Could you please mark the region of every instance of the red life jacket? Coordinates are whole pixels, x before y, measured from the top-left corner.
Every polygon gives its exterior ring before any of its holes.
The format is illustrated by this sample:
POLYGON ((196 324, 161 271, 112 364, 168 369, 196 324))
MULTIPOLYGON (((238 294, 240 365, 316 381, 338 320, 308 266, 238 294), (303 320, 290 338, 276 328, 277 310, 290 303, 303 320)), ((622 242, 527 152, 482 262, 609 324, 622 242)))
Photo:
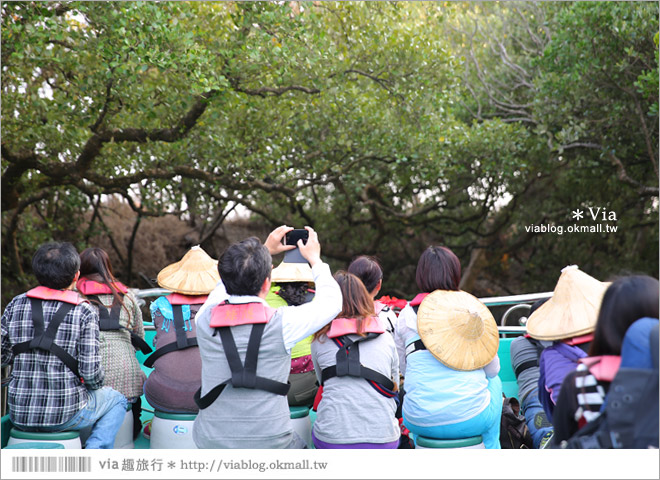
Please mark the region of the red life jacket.
POLYGON ((410 305, 417 314, 417 312, 420 304, 421 304, 425 297, 429 295, 429 293, 419 293, 410 301, 410 305))
POLYGON ((332 321, 327 337, 332 339, 339 349, 336 356, 336 364, 326 368, 321 371, 322 386, 329 378, 347 376, 364 378, 377 392, 386 397, 391 398, 399 394, 394 391, 395 385, 390 378, 376 371, 363 366, 360 362, 359 344, 377 337, 385 331, 382 327, 377 317, 369 317, 363 321, 363 332, 366 336, 353 340, 349 335, 358 333, 357 320, 353 318, 337 318, 332 321))
POLYGON ((172 293, 166 297, 171 305, 183 305, 202 304, 206 302, 208 295, 200 295, 194 296, 177 293, 172 293))
MULTIPOLYGON (((95 281, 85 277, 81 277, 76 284, 77 289, 89 298, 98 309, 99 319, 99 329, 102 331, 114 331, 125 330, 129 332, 132 345, 145 354, 151 353, 152 349, 143 339, 133 332, 120 324, 120 316, 122 304, 114 301, 111 307, 105 306, 101 301, 98 295, 112 295, 113 291, 108 284, 95 281)), ((119 297, 123 299, 124 294, 128 292, 128 288, 118 281, 112 284, 117 291, 119 297)))
POLYGON ((233 388, 242 388, 257 389, 283 396, 287 395, 290 385, 256 375, 258 361, 259 349, 266 325, 271 319, 276 310, 259 302, 240 304, 231 304, 224 301, 213 308, 209 325, 216 330, 213 335, 219 334, 227 361, 231 371, 232 377, 213 387, 205 396, 201 398, 201 386, 194 395, 194 400, 200 409, 205 409, 215 401, 227 385, 231 384, 233 388), (244 365, 241 360, 231 328, 243 325, 252 325, 246 352, 244 365))
POLYGON ((578 345, 593 341, 594 335, 593 333, 583 335, 564 340, 564 344, 565 343, 569 345, 578 345))
MULTIPOLYGON (((97 282, 86 277, 81 277, 76 284, 76 288, 84 295, 113 294, 112 289, 104 283, 97 282)), ((121 294, 125 294, 128 292, 128 288, 120 282, 116 282, 112 284, 116 290, 121 294)))
POLYGON ((12 349, 15 356, 37 349, 47 351, 58 357, 74 374, 80 381, 85 383, 78 370, 78 361, 65 350, 54 342, 57 330, 68 313, 76 306, 86 301, 78 293, 71 290, 57 290, 42 286, 29 290, 26 295, 30 300, 32 317, 35 333, 31 340, 14 345, 12 349), (43 311, 43 301, 56 301, 62 303, 50 320, 47 329, 45 325, 43 311))
POLYGON ((194 296, 177 293, 172 293, 165 297, 172 306, 174 327, 176 336, 176 341, 158 347, 149 357, 145 359, 144 364, 147 368, 152 368, 156 360, 165 354, 176 351, 198 346, 196 337, 187 338, 183 315, 183 306, 201 304, 205 303, 208 297, 207 295, 202 295, 194 296))

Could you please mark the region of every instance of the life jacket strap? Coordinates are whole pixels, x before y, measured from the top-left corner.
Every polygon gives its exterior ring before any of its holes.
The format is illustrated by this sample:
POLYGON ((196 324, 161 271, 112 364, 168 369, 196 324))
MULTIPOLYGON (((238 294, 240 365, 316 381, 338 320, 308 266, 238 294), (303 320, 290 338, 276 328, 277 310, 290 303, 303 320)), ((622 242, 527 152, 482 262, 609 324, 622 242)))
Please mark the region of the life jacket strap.
MULTIPOLYGON (((117 302, 114 302, 110 310, 101 302, 97 294, 91 294, 86 296, 92 300, 94 300, 98 308, 99 320, 99 327, 101 331, 113 331, 124 330, 129 331, 132 345, 143 353, 148 354, 154 350, 140 337, 132 331, 121 325, 119 321, 121 310, 121 304, 117 302)), ((123 297, 123 293, 119 295, 123 297)))
POLYGON ((79 379, 84 382, 79 373, 77 360, 61 347, 54 342, 57 331, 60 325, 68 313, 73 309, 75 305, 68 303, 61 302, 61 304, 53 316, 46 329, 45 325, 43 311, 43 301, 36 298, 30 298, 32 317, 34 326, 35 334, 32 340, 16 344, 12 349, 15 356, 36 349, 47 351, 57 356, 74 374, 79 379))
POLYGON ((326 368, 321 371, 321 380, 322 385, 329 379, 335 377, 349 376, 365 379, 381 394, 389 398, 399 395, 394 390, 395 386, 394 382, 389 378, 382 374, 372 369, 367 368, 360 363, 359 346, 359 342, 365 341, 378 337, 379 333, 370 333, 365 337, 353 340, 346 336, 339 337, 332 339, 339 348, 336 357, 336 365, 331 366, 326 368))
POLYGON ((183 316, 183 305, 172 305, 174 329, 176 337, 176 341, 167 344, 160 347, 144 361, 144 365, 149 368, 152 368, 155 361, 162 356, 168 353, 179 350, 183 350, 191 347, 198 346, 196 337, 188 338, 184 329, 185 328, 183 316))
POLYGON ((201 397, 201 386, 194 396, 194 400, 200 409, 204 409, 211 405, 230 383, 234 388, 245 388, 262 390, 282 396, 286 396, 290 388, 290 384, 286 384, 270 379, 256 375, 260 344, 265 329, 266 323, 252 324, 244 365, 241 361, 230 326, 215 328, 219 334, 223 345, 225 355, 233 376, 212 388, 205 396, 201 397))
POLYGON ((406 346, 406 359, 410 354, 423 350, 427 350, 426 346, 425 346, 421 340, 422 339, 419 339, 406 346))

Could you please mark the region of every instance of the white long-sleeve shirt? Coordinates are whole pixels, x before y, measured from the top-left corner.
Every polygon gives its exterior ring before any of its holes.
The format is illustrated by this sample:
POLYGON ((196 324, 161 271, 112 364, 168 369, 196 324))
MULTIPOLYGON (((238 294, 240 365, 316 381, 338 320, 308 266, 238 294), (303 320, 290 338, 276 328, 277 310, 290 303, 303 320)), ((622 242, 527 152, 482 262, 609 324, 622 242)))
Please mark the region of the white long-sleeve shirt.
MULTIPOLYGON (((329 266, 324 263, 316 263, 312 269, 316 293, 312 301, 298 306, 291 306, 279 307, 282 311, 282 331, 284 343, 288 353, 295 344, 319 330, 336 317, 342 307, 342 296, 339 286, 332 276, 329 266)), ((229 295, 224 284, 221 280, 210 294, 208 298, 195 317, 196 323, 209 322, 212 309, 217 305, 227 300, 234 304, 241 304, 258 302, 268 306, 267 301, 257 296, 245 295, 229 295)))

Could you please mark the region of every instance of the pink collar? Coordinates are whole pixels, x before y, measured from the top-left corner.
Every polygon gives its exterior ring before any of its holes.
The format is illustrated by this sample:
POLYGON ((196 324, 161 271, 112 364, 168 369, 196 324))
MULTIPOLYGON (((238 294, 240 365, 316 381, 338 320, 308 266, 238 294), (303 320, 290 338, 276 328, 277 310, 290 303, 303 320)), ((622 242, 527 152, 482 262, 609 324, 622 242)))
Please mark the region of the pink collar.
POLYGON ((421 304, 425 297, 429 295, 429 293, 419 293, 410 301, 410 305, 413 307, 421 304))
MULTIPOLYGON (((92 280, 86 277, 82 277, 77 281, 76 287, 81 293, 85 295, 104 294, 111 294, 113 293, 109 285, 92 280)), ((119 282, 115 282, 113 285, 117 291, 123 294, 126 294, 128 290, 126 286, 119 282)))
POLYGON ((255 324, 268 323, 272 317, 276 310, 259 302, 253 302, 255 303, 235 304, 222 303, 217 305, 212 309, 211 318, 209 325, 213 328, 222 327, 227 327, 250 324, 255 324))
POLYGON ((77 292, 70 290, 56 290, 44 286, 40 286, 29 290, 26 294, 27 297, 47 300, 58 301, 78 305, 84 301, 77 292))
POLYGON ((564 344, 565 343, 569 345, 578 345, 589 342, 593 341, 594 336, 593 332, 588 334, 579 336, 564 340, 564 344))
MULTIPOLYGON (((357 323, 357 319, 353 318, 337 318, 332 321, 330 329, 327 334, 328 338, 335 338, 349 334, 358 334, 357 323)), ((377 317, 369 317, 363 320, 363 333, 384 333, 385 331, 382 327, 377 317)))
POLYGON ((197 296, 185 295, 177 293, 172 293, 166 297, 171 305, 181 305, 202 304, 206 302, 208 295, 199 295, 197 296))
POLYGON ((588 367, 590 372, 595 376, 597 380, 602 381, 611 382, 614 378, 619 368, 621 361, 621 357, 613 355, 602 355, 604 356, 589 357, 585 357, 578 360, 579 363, 584 364, 588 367))
POLYGON ((387 305, 378 300, 375 300, 374 302, 375 312, 377 316, 387 305))

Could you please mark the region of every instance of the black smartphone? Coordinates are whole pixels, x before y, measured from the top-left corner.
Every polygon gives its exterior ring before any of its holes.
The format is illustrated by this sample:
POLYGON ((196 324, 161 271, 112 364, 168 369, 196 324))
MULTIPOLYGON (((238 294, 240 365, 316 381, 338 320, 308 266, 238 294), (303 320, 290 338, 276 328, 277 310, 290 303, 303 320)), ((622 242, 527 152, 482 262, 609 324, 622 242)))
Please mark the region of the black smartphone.
POLYGON ((308 230, 304 229, 295 229, 285 234, 284 243, 286 245, 297 245, 298 240, 302 239, 305 245, 308 239, 309 235, 308 230))

